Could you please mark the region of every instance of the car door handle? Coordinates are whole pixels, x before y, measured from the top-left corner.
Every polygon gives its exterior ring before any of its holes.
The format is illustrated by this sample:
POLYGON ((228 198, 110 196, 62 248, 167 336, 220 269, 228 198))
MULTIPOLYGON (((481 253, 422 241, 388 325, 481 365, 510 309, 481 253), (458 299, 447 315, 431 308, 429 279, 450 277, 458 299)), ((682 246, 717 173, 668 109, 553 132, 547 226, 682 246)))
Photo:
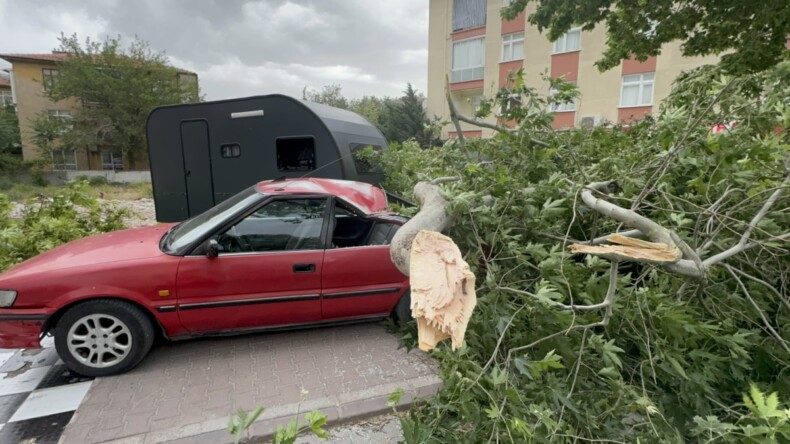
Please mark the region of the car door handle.
POLYGON ((298 273, 310 273, 315 272, 315 264, 311 263, 306 263, 308 264, 294 264, 293 267, 293 272, 298 273))

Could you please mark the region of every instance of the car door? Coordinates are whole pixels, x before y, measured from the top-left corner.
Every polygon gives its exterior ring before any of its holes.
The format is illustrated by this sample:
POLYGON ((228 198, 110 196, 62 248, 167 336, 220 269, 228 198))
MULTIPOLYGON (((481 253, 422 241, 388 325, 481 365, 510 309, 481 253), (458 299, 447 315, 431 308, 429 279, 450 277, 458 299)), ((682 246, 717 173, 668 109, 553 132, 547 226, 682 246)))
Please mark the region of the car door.
POLYGON ((384 231, 394 230, 398 228, 383 221, 379 222, 353 211, 337 202, 330 219, 331 241, 325 254, 322 275, 322 289, 321 310, 323 319, 333 319, 388 315, 398 300, 408 288, 408 279, 392 264, 389 253, 388 236, 381 237, 377 235, 384 231))
POLYGON ((181 322, 191 332, 196 333, 246 329, 321 321, 320 294, 328 201, 325 197, 313 198, 276 199, 268 202, 239 221, 211 238, 216 241, 219 252, 217 257, 209 257, 203 254, 183 257, 177 274, 178 310, 181 322))

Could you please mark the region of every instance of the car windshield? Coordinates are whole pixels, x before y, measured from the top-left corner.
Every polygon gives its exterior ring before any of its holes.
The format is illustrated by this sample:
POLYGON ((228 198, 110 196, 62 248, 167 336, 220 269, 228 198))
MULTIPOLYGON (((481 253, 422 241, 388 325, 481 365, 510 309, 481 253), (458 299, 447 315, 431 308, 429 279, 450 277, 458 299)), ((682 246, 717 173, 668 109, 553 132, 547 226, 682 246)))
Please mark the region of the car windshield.
POLYGON ((251 205, 263 196, 258 192, 255 186, 244 190, 206 211, 175 226, 166 236, 164 240, 164 246, 167 251, 176 251, 190 244, 200 238, 231 217, 239 211, 251 205))

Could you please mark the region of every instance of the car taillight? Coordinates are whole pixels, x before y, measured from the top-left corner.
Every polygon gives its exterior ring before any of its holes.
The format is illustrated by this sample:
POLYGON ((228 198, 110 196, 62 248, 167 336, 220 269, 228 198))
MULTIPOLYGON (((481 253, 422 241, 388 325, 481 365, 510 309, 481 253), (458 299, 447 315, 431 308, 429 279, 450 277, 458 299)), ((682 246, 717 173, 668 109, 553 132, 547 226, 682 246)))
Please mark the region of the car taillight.
POLYGON ((14 302, 17 295, 17 292, 13 290, 0 290, 0 307, 10 307, 14 302))

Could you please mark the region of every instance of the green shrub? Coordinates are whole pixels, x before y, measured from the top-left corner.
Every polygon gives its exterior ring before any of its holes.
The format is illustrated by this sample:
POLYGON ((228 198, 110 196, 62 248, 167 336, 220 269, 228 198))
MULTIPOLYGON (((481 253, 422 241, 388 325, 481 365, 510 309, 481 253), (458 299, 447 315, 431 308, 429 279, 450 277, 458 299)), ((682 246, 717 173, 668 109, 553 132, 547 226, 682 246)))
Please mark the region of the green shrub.
POLYGON ((0 194, 0 271, 33 256, 67 242, 91 235, 123 228, 123 217, 127 214, 127 210, 99 204, 96 198, 89 194, 87 183, 77 182, 59 190, 51 196, 42 196, 27 202, 20 219, 11 217, 11 204, 6 195, 0 194))
POLYGON ((91 176, 88 181, 89 185, 94 186, 103 185, 107 185, 108 183, 107 178, 103 176, 91 176))

